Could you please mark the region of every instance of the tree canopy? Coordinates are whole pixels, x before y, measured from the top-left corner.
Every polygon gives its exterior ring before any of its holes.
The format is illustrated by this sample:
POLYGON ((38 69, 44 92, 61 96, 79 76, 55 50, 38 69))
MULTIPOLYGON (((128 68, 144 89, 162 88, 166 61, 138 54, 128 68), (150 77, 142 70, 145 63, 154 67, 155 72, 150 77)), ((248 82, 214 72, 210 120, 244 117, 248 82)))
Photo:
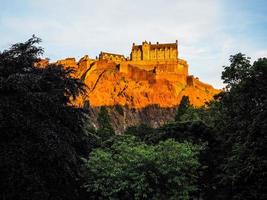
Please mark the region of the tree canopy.
POLYGON ((252 64, 244 55, 240 53, 230 57, 230 66, 226 67, 224 72, 222 78, 230 89, 220 95, 220 102, 221 106, 219 111, 221 114, 221 119, 215 130, 220 141, 222 158, 218 165, 220 173, 216 175, 221 181, 220 187, 225 187, 228 192, 228 198, 237 199, 258 199, 262 200, 267 198, 267 192, 266 184, 267 157, 265 152, 267 152, 267 134, 266 136, 267 125, 267 59, 263 58, 259 59, 252 64))
POLYGON ((91 153, 88 160, 85 160, 85 179, 84 186, 91 195, 91 198, 96 199, 159 199, 189 199, 193 192, 197 190, 196 182, 197 178, 197 170, 199 163, 197 158, 199 151, 197 146, 194 146, 189 143, 178 143, 173 140, 168 140, 161 142, 157 145, 148 145, 137 140, 131 136, 120 136, 110 148, 95 149, 91 153))
POLYGON ((97 134, 100 138, 102 143, 103 142, 104 142, 112 137, 115 133, 113 128, 111 124, 107 109, 103 106, 101 106, 98 114, 97 121, 99 125, 99 127, 97 131, 97 134))
POLYGON ((82 125, 82 115, 81 110, 72 106, 70 101, 70 97, 74 98, 85 90, 82 82, 70 76, 72 69, 64 69, 60 66, 50 65, 46 68, 36 68, 35 64, 43 53, 43 49, 37 45, 41 40, 34 36, 25 42, 13 45, 10 49, 0 52, 0 170, 1 184, 0 182, 1 199, 72 199, 78 196, 79 190, 77 179, 79 176, 79 171, 80 155, 84 155, 88 153, 90 148, 89 139, 84 135, 82 125))

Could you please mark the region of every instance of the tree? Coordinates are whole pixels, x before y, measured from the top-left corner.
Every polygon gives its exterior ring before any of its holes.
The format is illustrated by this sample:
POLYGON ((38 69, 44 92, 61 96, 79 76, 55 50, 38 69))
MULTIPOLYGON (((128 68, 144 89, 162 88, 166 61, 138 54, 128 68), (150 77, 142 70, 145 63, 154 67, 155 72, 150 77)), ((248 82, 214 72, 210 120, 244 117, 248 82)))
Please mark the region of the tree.
POLYGON ((196 182, 196 172, 199 165, 197 157, 199 151, 197 146, 194 146, 189 143, 178 143, 173 140, 167 140, 154 146, 145 144, 136 140, 133 136, 120 136, 110 148, 100 149, 93 150, 84 164, 85 170, 85 181, 84 186, 91 195, 93 199, 159 199, 180 199, 184 200, 189 199, 193 192, 197 189, 196 182))
POLYGON ((158 143, 161 137, 161 135, 157 133, 156 129, 153 128, 145 124, 141 124, 138 126, 133 126, 129 127, 125 130, 124 134, 128 135, 132 135, 144 142, 148 144, 153 144, 158 143))
POLYGON ((111 138, 115 133, 113 128, 110 122, 110 118, 109 117, 108 112, 105 106, 101 106, 98 115, 97 120, 99 127, 99 129, 97 131, 97 135, 100 136, 101 140, 104 141, 105 141, 111 138))
POLYGON ((50 65, 46 68, 39 68, 35 67, 35 63, 39 61, 39 56, 43 54, 43 49, 37 45, 41 40, 34 36, 25 42, 13 45, 10 49, 0 52, 0 170, 1 184, 0 182, 1 199, 74 199, 78 197, 80 192, 78 179, 79 177, 80 155, 88 155, 90 148, 89 139, 83 134, 83 119, 82 110, 71 105, 70 98, 74 98, 84 92, 84 86, 79 80, 69 76, 73 69, 64 69, 60 66, 50 65))
POLYGON ((179 121, 181 120, 181 116, 185 114, 187 110, 190 106, 190 104, 189 97, 187 96, 183 96, 179 105, 177 112, 175 116, 175 121, 179 121))
POLYGON ((224 188, 224 190, 218 190, 218 196, 221 199, 253 199, 262 200, 267 198, 267 189, 266 185, 267 177, 266 173, 267 167, 267 157, 265 152, 267 151, 267 140, 266 136, 267 124, 267 86, 267 58, 258 59, 252 66, 248 59, 242 54, 231 56, 231 63, 229 67, 225 67, 223 74, 223 79, 230 89, 220 95, 220 102, 221 122, 215 128, 220 144, 221 151, 218 157, 218 169, 217 180, 220 180, 217 188, 224 188))
POLYGON ((224 70, 222 73, 222 78, 223 82, 227 84, 227 88, 228 88, 237 84, 238 84, 243 80, 247 78, 250 74, 249 72, 251 67, 250 60, 250 58, 249 57, 245 57, 245 55, 241 53, 238 53, 238 54, 230 56, 230 66, 224 66, 224 70))

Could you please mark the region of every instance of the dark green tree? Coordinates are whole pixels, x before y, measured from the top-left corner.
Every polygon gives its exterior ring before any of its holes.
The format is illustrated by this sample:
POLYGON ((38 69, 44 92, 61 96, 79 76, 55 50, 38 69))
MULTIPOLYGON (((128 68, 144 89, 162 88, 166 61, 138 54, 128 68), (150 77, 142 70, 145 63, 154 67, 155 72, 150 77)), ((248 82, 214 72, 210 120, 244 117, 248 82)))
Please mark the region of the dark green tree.
POLYGON ((136 140, 131 136, 120 136, 110 148, 95 149, 89 156, 89 160, 85 160, 85 181, 84 186, 91 195, 91 199, 133 199, 138 200, 153 199, 157 200, 166 199, 189 200, 192 194, 197 188, 196 182, 197 173, 197 169, 199 165, 198 158, 199 147, 193 145, 189 143, 178 143, 173 140, 167 140, 154 146, 145 144, 136 140))
POLYGON ((186 113, 187 109, 190 107, 190 103, 189 98, 188 96, 183 96, 180 103, 175 116, 175 121, 180 121, 182 116, 186 113))
POLYGON ((97 134, 101 139, 103 142, 109 139, 113 136, 115 135, 114 129, 113 128, 111 124, 107 109, 105 106, 101 106, 98 115, 97 120, 99 127, 98 131, 97 129, 97 134))
POLYGON ((234 85, 238 84, 243 80, 249 77, 250 75, 251 64, 250 63, 250 58, 241 53, 238 53, 238 54, 230 56, 230 66, 224 66, 224 70, 222 73, 222 78, 223 82, 227 84, 227 88, 229 88, 234 85))
POLYGON ((10 49, 0 52, 0 175, 1 179, 0 188, 0 199, 58 199, 74 199, 79 197, 80 189, 78 180, 79 176, 80 156, 89 154, 90 142, 83 132, 83 119, 81 110, 71 105, 70 98, 74 98, 84 92, 84 86, 79 80, 70 76, 71 69, 63 69, 61 66, 51 65, 46 68, 39 68, 35 67, 35 63, 39 61, 39 56, 43 54, 43 49, 37 45, 41 40, 34 36, 25 42, 13 45, 10 49))
POLYGON ((267 152, 267 134, 266 136, 267 125, 267 58, 258 59, 252 66, 248 59, 242 54, 238 54, 230 57, 231 65, 226 67, 222 77, 224 81, 230 89, 220 95, 220 104, 221 120, 215 128, 220 145, 220 154, 218 154, 217 173, 218 193, 218 199, 252 199, 260 200, 267 199, 267 189, 266 185, 267 177, 266 173, 267 169, 267 157, 265 152, 267 152), (223 190, 218 189, 223 187, 223 190))
MULTIPOLYGON (((156 145, 163 141, 170 139, 174 140, 181 143, 188 142, 202 147, 198 157, 199 163, 200 161, 200 166, 197 170, 197 177, 196 177, 198 184, 195 186, 199 189, 192 195, 196 198, 205 198, 213 195, 213 191, 211 181, 214 172, 213 167, 214 156, 216 157, 211 150, 213 146, 215 146, 213 137, 212 128, 206 124, 206 120, 208 122, 209 118, 208 117, 207 110, 200 109, 201 111, 200 117, 206 116, 207 118, 199 120, 188 118, 186 121, 174 122, 166 124, 164 126, 154 129, 145 125, 141 125, 136 127, 131 127, 126 130, 125 134, 133 135, 141 141, 147 144, 152 145, 156 145), (202 114, 202 112, 206 112, 206 115, 202 114)), ((198 109, 195 109, 195 113, 199 113, 198 109)), ((188 110, 183 116, 187 115, 188 110)), ((192 110, 195 108, 189 108, 192 110)))
POLYGON ((124 134, 128 135, 132 135, 144 142, 148 144, 154 144, 160 141, 160 136, 154 128, 147 126, 149 125, 143 124, 138 125, 140 126, 133 126, 129 127, 125 130, 124 134))

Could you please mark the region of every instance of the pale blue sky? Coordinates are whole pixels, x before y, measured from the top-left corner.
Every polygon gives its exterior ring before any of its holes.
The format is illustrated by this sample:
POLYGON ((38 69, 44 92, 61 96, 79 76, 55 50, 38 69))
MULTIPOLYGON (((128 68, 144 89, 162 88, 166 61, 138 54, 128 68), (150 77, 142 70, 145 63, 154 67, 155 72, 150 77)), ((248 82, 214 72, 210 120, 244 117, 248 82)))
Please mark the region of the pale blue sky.
POLYGON ((259 57, 267 56, 267 0, 0 0, 0 50, 7 48, 13 43, 25 41, 34 34, 43 39, 42 45, 45 49, 45 56, 53 60, 69 57, 79 58, 86 54, 94 58, 101 51, 108 51, 116 53, 122 53, 129 57, 132 43, 140 43, 145 40, 153 42, 173 42, 178 38, 180 57, 187 60, 190 66, 190 73, 198 77, 203 81, 212 84, 216 87, 223 87, 220 78, 223 65, 227 65, 230 54, 241 52, 246 54, 254 60, 259 57))

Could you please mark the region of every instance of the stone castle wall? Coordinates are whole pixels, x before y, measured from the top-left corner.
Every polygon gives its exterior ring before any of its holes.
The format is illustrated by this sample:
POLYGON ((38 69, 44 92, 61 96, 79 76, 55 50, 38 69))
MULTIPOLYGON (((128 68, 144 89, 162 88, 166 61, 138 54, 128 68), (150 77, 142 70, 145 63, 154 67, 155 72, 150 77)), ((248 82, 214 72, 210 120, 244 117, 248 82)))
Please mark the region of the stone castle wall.
POLYGON ((178 81, 184 83, 186 83, 186 78, 188 75, 188 65, 185 60, 178 59, 178 61, 164 61, 160 62, 154 61, 131 61, 120 63, 119 67, 119 71, 126 74, 131 73, 132 73, 133 70, 138 69, 142 70, 143 72, 144 73, 153 71, 154 74, 156 79, 164 79, 172 81, 178 81))
POLYGON ((109 53, 105 52, 101 52, 99 55, 99 60, 111 60, 117 63, 120 63, 126 60, 126 57, 125 59, 124 55, 109 53))
POLYGON ((59 60, 55 63, 58 65, 63 65, 65 67, 77 67, 77 64, 75 58, 65 58, 67 59, 59 60))
POLYGON ((176 40, 176 43, 163 44, 155 43, 157 44, 146 43, 148 42, 143 42, 142 45, 137 45, 133 44, 131 55, 131 60, 134 61, 160 61, 176 61, 178 58, 178 45, 176 40))
POLYGON ((154 82, 156 79, 156 75, 154 71, 153 70, 149 71, 143 70, 137 67, 130 65, 129 66, 127 76, 131 79, 137 81, 145 81, 154 82))

